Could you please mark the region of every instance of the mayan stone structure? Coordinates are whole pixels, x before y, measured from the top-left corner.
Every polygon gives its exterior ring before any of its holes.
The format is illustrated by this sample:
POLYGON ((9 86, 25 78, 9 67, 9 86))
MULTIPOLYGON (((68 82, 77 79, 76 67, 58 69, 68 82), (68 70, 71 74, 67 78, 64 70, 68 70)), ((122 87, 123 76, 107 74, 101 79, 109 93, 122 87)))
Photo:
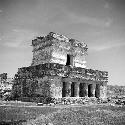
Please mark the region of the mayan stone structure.
POLYGON ((13 88, 16 92, 21 93, 17 96, 25 97, 38 96, 38 95, 42 97, 50 97, 54 98, 71 97, 87 97, 106 98, 106 94, 108 77, 108 72, 104 71, 95 70, 86 68, 86 61, 85 59, 87 55, 87 45, 74 39, 71 39, 65 36, 57 34, 57 33, 50 32, 47 36, 41 37, 37 37, 36 39, 32 40, 33 52, 33 57, 31 66, 19 68, 17 73, 15 76, 15 80, 13 88))

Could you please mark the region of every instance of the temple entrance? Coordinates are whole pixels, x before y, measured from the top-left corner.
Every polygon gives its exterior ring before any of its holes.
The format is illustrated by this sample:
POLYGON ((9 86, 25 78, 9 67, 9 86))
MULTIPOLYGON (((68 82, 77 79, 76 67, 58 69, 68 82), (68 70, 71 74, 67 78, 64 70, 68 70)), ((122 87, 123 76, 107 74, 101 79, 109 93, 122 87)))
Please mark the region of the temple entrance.
POLYGON ((84 97, 84 83, 80 83, 79 89, 80 87, 79 95, 80 97, 84 97))
POLYGON ((73 55, 71 55, 67 54, 67 60, 66 65, 68 66, 69 65, 73 65, 73 55))
POLYGON ((62 91, 62 97, 65 97, 66 95, 66 84, 67 83, 63 82, 62 91))
POLYGON ((74 81, 71 85, 71 97, 74 97, 74 93, 75 85, 74 81))
POLYGON ((90 84, 88 86, 88 97, 92 97, 93 96, 92 89, 93 91, 93 86, 94 85, 90 84))
POLYGON ((88 96, 88 87, 87 83, 80 83, 80 89, 79 93, 80 97, 84 97, 88 96))
POLYGON ((98 84, 96 84, 95 95, 96 98, 99 98, 100 96, 100 85, 98 84))

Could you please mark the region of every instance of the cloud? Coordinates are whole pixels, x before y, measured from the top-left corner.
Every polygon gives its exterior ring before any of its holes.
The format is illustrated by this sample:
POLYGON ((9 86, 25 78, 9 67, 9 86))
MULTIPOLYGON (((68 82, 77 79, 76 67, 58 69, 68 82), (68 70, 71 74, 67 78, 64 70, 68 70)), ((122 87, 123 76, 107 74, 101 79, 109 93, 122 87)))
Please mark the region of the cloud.
POLYGON ((104 45, 96 45, 92 47, 90 47, 90 50, 97 51, 101 51, 114 48, 118 47, 116 48, 120 47, 125 46, 125 44, 124 40, 115 40, 117 41, 113 41, 108 44, 105 43, 104 45))
POLYGON ((111 9, 111 5, 109 1, 110 0, 101 0, 103 4, 105 10, 106 9, 111 9))
POLYGON ((83 15, 79 16, 72 13, 69 15, 69 16, 71 20, 75 23, 83 23, 95 26, 104 27, 109 27, 111 25, 112 21, 113 20, 109 18, 107 19, 102 19, 94 17, 83 15))
POLYGON ((0 13, 4 12, 2 11, 4 10, 0 10, 0 13))
POLYGON ((105 23, 105 26, 108 27, 112 24, 113 20, 110 18, 109 17, 105 23))
POLYGON ((104 8, 107 9, 111 8, 108 2, 105 1, 104 8))
POLYGON ((16 48, 21 48, 19 47, 23 48, 27 48, 30 44, 31 46, 31 40, 38 34, 34 32, 29 30, 19 29, 13 29, 11 32, 7 33, 5 33, 7 34, 3 36, 2 40, 4 41, 3 44, 4 46, 16 48))
POLYGON ((110 18, 109 17, 105 18, 99 18, 90 16, 83 14, 77 14, 67 10, 61 10, 61 11, 60 13, 56 13, 55 15, 48 18, 47 23, 51 24, 52 23, 58 25, 74 24, 87 24, 93 26, 104 27, 108 27, 112 24, 113 20, 110 18))

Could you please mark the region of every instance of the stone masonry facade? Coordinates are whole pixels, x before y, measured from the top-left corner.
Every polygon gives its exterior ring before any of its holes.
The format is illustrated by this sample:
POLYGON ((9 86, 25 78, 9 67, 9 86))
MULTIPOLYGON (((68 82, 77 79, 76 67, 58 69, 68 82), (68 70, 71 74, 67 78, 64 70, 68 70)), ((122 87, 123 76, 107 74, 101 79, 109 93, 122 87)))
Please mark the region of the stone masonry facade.
POLYGON ((108 72, 104 71, 95 70, 86 68, 86 61, 85 59, 87 55, 87 45, 74 39, 71 39, 67 37, 56 33, 50 32, 47 36, 41 37, 37 37, 36 39, 32 40, 33 52, 33 57, 31 66, 19 68, 17 74, 15 74, 15 77, 13 89, 15 94, 19 92, 18 96, 25 97, 39 96, 42 97, 60 98, 67 97, 87 97, 106 98, 107 85, 108 79, 108 72))

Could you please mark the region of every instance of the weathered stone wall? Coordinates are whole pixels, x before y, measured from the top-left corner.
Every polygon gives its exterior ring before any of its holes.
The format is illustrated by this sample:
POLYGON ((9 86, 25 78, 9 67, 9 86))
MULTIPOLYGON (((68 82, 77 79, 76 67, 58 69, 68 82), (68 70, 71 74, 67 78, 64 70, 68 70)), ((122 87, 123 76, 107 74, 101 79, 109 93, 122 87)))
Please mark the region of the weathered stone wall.
POLYGON ((64 95, 66 97, 79 97, 79 95, 82 97, 86 96, 93 97, 93 96, 105 98, 106 96, 106 85, 108 76, 108 72, 90 69, 86 69, 86 64, 85 66, 86 61, 85 58, 87 54, 87 45, 74 39, 71 39, 65 36, 57 34, 57 33, 50 32, 47 36, 43 37, 37 37, 36 39, 32 40, 33 52, 33 57, 31 66, 27 67, 19 68, 17 73, 15 76, 15 81, 13 87, 13 93, 18 97, 33 97, 33 96, 37 97, 39 96, 45 98, 45 97, 60 98, 64 95), (96 87, 96 81, 100 85, 96 87), (95 93, 96 89, 98 91, 95 93), (78 87, 81 86, 81 88, 78 87), (68 81, 65 80, 67 79, 68 81))
POLYGON ((61 98, 62 96, 62 86, 63 82, 62 84, 62 78, 58 76, 50 76, 49 79, 51 87, 50 89, 51 95, 51 97, 57 98, 61 98))
POLYGON ((56 63, 57 63, 61 64, 66 65, 67 58, 67 54, 72 55, 73 57, 73 66, 78 67, 86 68, 84 67, 86 67, 85 63, 86 63, 85 59, 86 53, 84 49, 85 48, 81 48, 78 46, 73 46, 72 43, 73 39, 72 42, 70 39, 70 42, 61 41, 61 42, 58 40, 54 40, 52 55, 52 59, 51 62, 56 63))
MULTIPOLYGON (((15 81, 13 89, 16 92, 14 93, 18 93, 18 96, 29 96, 27 97, 35 96, 48 97, 61 98, 62 96, 62 87, 63 83, 62 82, 62 78, 77 79, 85 80, 89 82, 90 81, 100 82, 100 84, 104 82, 107 82, 107 72, 99 71, 90 69, 78 68, 74 67, 66 66, 60 64, 52 63, 45 63, 47 64, 43 64, 34 66, 20 68, 15 76, 15 81)), ((74 94, 74 96, 78 96, 78 92, 77 95, 74 94)), ((102 92, 105 94, 105 91, 102 92)), ((102 97, 105 95, 101 95, 102 97)), ((68 84, 70 82, 69 80, 68 84)), ((77 87, 76 87, 74 88, 79 88, 77 87)), ((74 91, 75 93, 75 90, 74 91)))
POLYGON ((32 41, 33 51, 33 56, 32 65, 35 65, 47 63, 57 63, 61 64, 66 65, 67 58, 67 54, 72 55, 73 57, 73 66, 85 68, 86 67, 85 62, 86 64, 85 57, 87 53, 87 45, 84 43, 82 43, 74 39, 70 39, 62 35, 61 35, 54 33, 50 32, 47 36, 43 37, 38 37, 34 40, 32 41))
POLYGON ((60 42, 60 41, 56 39, 52 40, 54 41, 53 44, 53 49, 52 54, 51 63, 57 63, 61 64, 66 65, 67 57, 67 50, 66 46, 69 46, 69 43, 66 43, 63 41, 60 42))
POLYGON ((37 78, 18 78, 16 79, 14 84, 13 87, 13 96, 16 96, 21 98, 22 97, 32 97, 30 98, 35 97, 45 97, 43 98, 47 97, 51 97, 51 95, 50 91, 51 85, 49 79, 49 77, 47 76, 43 76, 45 77, 37 78))
POLYGON ((105 85, 101 85, 100 88, 100 98, 104 99, 107 98, 107 86, 105 85))
POLYGON ((49 81, 49 77, 47 76, 45 76, 41 78, 37 78, 37 82, 38 86, 35 91, 35 94, 39 95, 43 97, 50 97, 50 88, 51 86, 49 81))
POLYGON ((33 48, 33 55, 32 64, 30 65, 37 65, 47 63, 49 63, 51 58, 52 51, 53 47, 52 49, 52 42, 50 38, 50 41, 47 37, 46 40, 44 37, 44 39, 40 37, 36 37, 38 38, 36 39, 32 42, 33 48), (34 43, 35 41, 35 45, 34 43))
POLYGON ((47 64, 35 65, 37 66, 24 67, 19 69, 17 75, 18 73, 19 77, 24 78, 22 77, 27 78, 33 77, 36 78, 36 77, 40 78, 47 75, 48 76, 59 76, 63 77, 76 78, 95 81, 107 82, 108 78, 108 72, 104 71, 95 70, 82 68, 78 67, 74 67, 66 66, 60 64, 54 63, 45 63, 47 64))
POLYGON ((38 86, 36 90, 35 89, 35 94, 39 95, 43 97, 55 97, 53 98, 57 97, 55 98, 61 98, 62 96, 62 85, 61 78, 57 76, 53 77, 55 76, 46 76, 42 78, 38 78, 37 82, 38 80, 38 86))

